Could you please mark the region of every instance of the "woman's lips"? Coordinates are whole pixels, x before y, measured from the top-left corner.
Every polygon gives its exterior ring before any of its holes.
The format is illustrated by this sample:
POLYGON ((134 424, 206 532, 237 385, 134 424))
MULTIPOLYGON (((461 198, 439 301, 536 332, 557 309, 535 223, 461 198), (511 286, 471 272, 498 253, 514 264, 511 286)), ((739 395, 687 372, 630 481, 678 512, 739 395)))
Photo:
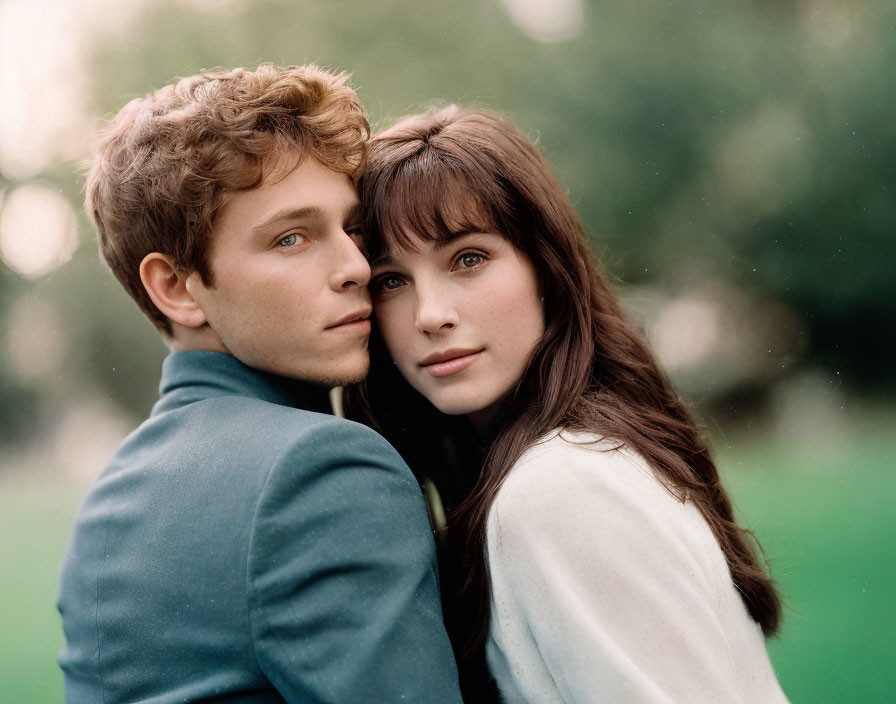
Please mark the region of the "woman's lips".
POLYGON ((420 365, 432 376, 438 378, 449 376, 458 373, 473 364, 481 354, 481 350, 475 352, 464 354, 446 360, 420 365))

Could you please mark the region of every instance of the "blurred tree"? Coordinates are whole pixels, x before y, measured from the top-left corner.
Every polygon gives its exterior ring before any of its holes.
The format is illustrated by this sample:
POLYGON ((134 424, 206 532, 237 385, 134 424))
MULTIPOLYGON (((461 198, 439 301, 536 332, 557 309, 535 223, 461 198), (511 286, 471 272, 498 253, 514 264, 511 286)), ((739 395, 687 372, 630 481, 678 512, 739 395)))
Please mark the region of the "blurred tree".
MULTIPOLYGON (((37 409, 36 397, 32 390, 18 378, 15 368, 7 362, 0 366, 0 444, 23 441, 35 433, 34 422, 37 409)), ((8 319, 9 307, 27 286, 24 282, 4 266, 0 265, 0 325, 8 319)), ((8 348, 10 341, 8 332, 0 339, 8 348)), ((3 359, 8 361, 9 355, 4 354, 3 359)))
MULTIPOLYGON (((516 0, 431 0, 410 5, 392 0, 372 4, 358 0, 313 4, 277 1, 146 3, 146 11, 126 32, 97 34, 87 70, 91 113, 110 117, 126 102, 174 79, 213 66, 316 62, 349 71, 378 125, 437 101, 485 104, 505 111, 540 143, 589 228, 596 250, 624 281, 674 293, 689 290, 702 281, 724 281, 759 300, 777 300, 796 311, 810 339, 806 360, 826 364, 857 384, 883 389, 894 380, 888 352, 892 344, 896 281, 886 268, 894 253, 896 130, 888 116, 896 104, 888 67, 896 61, 895 8, 883 0, 844 7, 816 0, 783 3, 700 0, 672 4, 659 0, 630 4, 582 2, 580 14, 566 18, 567 40, 538 42, 520 21, 516 0)), ((40 285, 71 329, 66 373, 138 415, 144 414, 154 395, 158 366, 165 351, 152 328, 97 259, 88 223, 81 219, 82 246, 73 261, 40 285)), ((80 206, 80 182, 71 164, 57 164, 48 177, 80 206)), ((24 289, 6 269, 0 276, 0 314, 24 289)), ((4 373, 4 394, 19 400, 26 389, 4 373)))

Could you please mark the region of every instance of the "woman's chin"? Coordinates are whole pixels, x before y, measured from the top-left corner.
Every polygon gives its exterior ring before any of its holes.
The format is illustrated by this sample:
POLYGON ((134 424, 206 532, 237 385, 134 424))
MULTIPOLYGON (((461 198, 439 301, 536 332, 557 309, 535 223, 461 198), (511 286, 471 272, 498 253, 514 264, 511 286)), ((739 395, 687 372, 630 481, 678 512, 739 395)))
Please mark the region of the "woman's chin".
POLYGON ((446 415, 455 416, 467 416, 479 432, 484 432, 493 416, 503 397, 496 398, 462 399, 430 399, 437 410, 446 415))
POLYGON ((438 411, 446 415, 456 416, 467 415, 475 413, 482 409, 482 406, 478 405, 472 405, 460 403, 441 403, 433 402, 433 404, 438 411))
POLYGON ((437 398, 429 398, 430 401, 437 410, 446 415, 450 415, 455 416, 477 414, 493 405, 493 401, 480 399, 454 398, 437 398))

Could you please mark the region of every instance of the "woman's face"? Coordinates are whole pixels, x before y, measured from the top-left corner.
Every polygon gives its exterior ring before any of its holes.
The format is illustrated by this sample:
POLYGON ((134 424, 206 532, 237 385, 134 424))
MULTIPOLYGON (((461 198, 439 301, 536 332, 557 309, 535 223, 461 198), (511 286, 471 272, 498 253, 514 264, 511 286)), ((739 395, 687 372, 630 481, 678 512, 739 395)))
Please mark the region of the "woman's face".
POLYGON ((458 236, 443 244, 417 240, 415 250, 392 247, 384 259, 373 263, 371 285, 375 316, 390 355, 407 381, 444 414, 470 414, 475 423, 484 425, 521 377, 544 330, 544 316, 535 269, 527 256, 515 248, 507 239, 498 233, 475 232, 458 236))

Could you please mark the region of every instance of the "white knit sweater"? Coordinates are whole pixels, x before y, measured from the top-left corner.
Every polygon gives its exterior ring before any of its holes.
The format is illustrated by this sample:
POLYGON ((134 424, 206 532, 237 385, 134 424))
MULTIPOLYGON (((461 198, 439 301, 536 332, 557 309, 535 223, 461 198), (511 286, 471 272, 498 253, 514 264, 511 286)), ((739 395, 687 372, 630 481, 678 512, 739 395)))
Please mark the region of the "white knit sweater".
POLYGON ((490 632, 487 647, 488 664, 507 703, 547 704, 677 702, 690 704, 753 703, 770 704, 787 701, 770 663, 761 631, 751 618, 733 584, 722 551, 701 514, 691 502, 681 503, 660 484, 642 457, 628 449, 612 450, 617 445, 586 434, 556 431, 523 454, 497 495, 487 521, 487 546, 492 595, 490 632))

